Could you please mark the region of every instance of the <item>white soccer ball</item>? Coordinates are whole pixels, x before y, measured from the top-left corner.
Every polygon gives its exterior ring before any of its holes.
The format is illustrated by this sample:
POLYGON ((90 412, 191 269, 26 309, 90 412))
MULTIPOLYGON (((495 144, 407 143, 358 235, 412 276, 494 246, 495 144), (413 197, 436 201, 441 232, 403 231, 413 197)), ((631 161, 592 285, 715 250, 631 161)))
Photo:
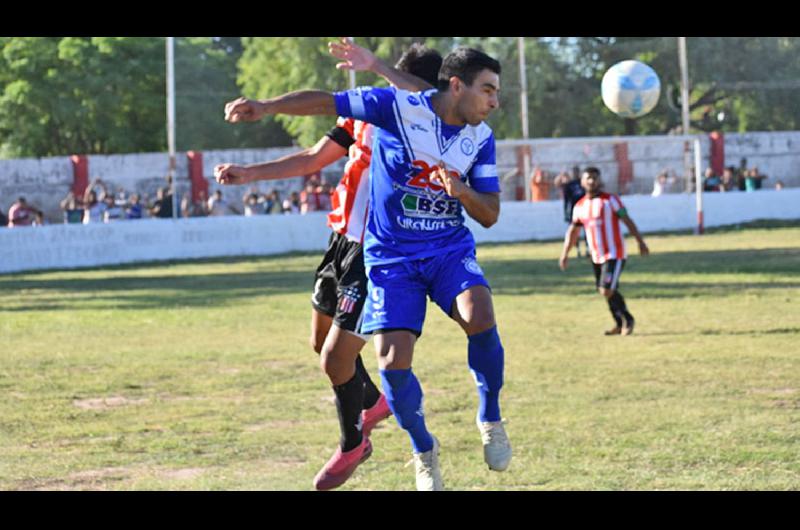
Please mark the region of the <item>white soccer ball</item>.
POLYGON ((657 104, 660 93, 660 80, 655 71, 649 66, 641 62, 633 60, 625 60, 610 67, 603 77, 601 85, 602 98, 606 106, 614 113, 624 118, 637 118, 643 116, 652 110, 657 104))

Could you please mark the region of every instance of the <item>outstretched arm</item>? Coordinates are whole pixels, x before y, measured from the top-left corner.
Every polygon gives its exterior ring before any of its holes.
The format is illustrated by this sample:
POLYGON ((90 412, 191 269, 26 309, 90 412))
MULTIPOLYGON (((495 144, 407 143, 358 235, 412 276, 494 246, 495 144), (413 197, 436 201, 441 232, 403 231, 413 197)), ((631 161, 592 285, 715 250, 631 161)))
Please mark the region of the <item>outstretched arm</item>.
POLYGON ((248 183, 261 180, 272 180, 307 175, 317 172, 347 154, 347 150, 329 137, 324 136, 315 146, 293 154, 268 162, 243 166, 231 164, 221 164, 216 166, 214 170, 215 179, 221 184, 235 185, 248 183))
POLYGON ((370 71, 380 76, 397 88, 413 91, 422 91, 433 88, 429 83, 409 73, 398 70, 389 66, 379 59, 370 51, 354 43, 344 36, 339 42, 329 42, 328 47, 330 54, 343 61, 336 65, 337 69, 360 71, 370 71))
POLYGON ((233 123, 248 121, 258 121, 266 115, 278 114, 299 115, 337 115, 333 93, 315 90, 301 90, 264 100, 253 100, 242 97, 227 103, 225 107, 225 120, 233 123))

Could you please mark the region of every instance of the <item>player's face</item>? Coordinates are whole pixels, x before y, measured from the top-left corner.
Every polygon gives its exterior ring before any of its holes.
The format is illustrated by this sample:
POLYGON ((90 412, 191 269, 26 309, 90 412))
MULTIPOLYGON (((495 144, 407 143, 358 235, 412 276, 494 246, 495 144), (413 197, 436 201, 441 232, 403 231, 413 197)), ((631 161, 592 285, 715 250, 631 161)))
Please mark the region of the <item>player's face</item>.
POLYGON ((499 75, 488 69, 484 69, 474 79, 472 85, 467 85, 461 81, 461 90, 458 108, 464 121, 470 125, 475 126, 488 119, 490 113, 499 107, 498 93, 500 88, 499 75))
POLYGON ((581 179, 581 184, 583 188, 586 192, 590 194, 594 194, 598 192, 601 186, 601 180, 599 176, 594 173, 584 172, 581 179))

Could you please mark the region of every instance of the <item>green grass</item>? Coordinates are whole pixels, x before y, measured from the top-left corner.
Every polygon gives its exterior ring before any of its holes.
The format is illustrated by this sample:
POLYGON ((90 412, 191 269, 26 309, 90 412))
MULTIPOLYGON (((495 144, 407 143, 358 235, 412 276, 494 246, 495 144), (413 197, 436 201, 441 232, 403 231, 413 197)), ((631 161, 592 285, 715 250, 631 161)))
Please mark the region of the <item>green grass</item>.
MULTIPOLYGON (((460 329, 431 304, 414 365, 426 395, 427 424, 442 442, 442 470, 449 490, 800 490, 800 317, 800 224, 760 224, 744 229, 715 230, 701 237, 683 234, 647 236, 652 256, 630 258, 620 287, 638 321, 635 335, 605 338, 601 332, 612 324, 604 302, 594 291, 590 266, 573 257, 567 273, 557 269, 560 242, 480 246, 479 260, 494 290, 497 317, 506 352, 506 381, 501 400, 515 454, 507 473, 486 470, 474 421, 476 395, 466 364, 466 342, 460 329)), ((308 344, 311 283, 319 254, 0 275, 0 489, 205 490, 305 490, 337 444, 338 429, 332 393, 308 344)), ((373 431, 374 454, 342 489, 410 490, 414 483, 408 438, 392 419, 373 431)), ((364 353, 368 369, 377 372, 371 344, 364 353)))

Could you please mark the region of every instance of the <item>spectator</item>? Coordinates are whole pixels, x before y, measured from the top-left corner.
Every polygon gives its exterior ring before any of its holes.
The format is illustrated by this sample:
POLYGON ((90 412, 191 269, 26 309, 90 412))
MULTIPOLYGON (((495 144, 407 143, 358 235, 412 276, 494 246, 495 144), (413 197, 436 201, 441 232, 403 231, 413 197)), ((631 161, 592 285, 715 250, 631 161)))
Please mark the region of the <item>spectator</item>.
POLYGON ((290 197, 284 200, 282 204, 282 209, 283 213, 289 214, 293 214, 300 213, 301 211, 300 195, 296 190, 290 193, 290 197))
POLYGON ((710 167, 705 170, 704 186, 703 191, 712 192, 720 191, 720 187, 721 183, 720 178, 715 174, 713 169, 710 167))
POLYGON ((282 203, 280 199, 280 193, 276 190, 271 190, 265 195, 264 208, 264 214, 282 214, 283 212, 282 203))
POLYGON ((200 190, 198 193, 198 200, 192 200, 190 193, 184 194, 181 204, 181 215, 184 217, 203 217, 208 215, 208 199, 204 190, 200 190))
POLYGON ((104 201, 106 208, 103 214, 103 222, 107 223, 124 219, 125 213, 122 207, 118 206, 113 195, 108 194, 104 197, 104 201))
POLYGON ((0 209, 0 228, 5 228, 8 224, 8 218, 0 209))
POLYGON ((35 215, 39 210, 29 205, 24 197, 19 197, 17 201, 11 206, 8 212, 8 227, 12 227, 31 226, 35 220, 35 215))
POLYGON ((764 179, 769 178, 765 175, 760 174, 758 167, 753 167, 752 169, 748 170, 745 179, 745 191, 754 191, 762 188, 762 184, 764 179))
POLYGON ((666 173, 662 172, 657 175, 654 181, 653 190, 650 196, 658 197, 665 193, 665 187, 667 183, 667 177, 666 173))
POLYGON ((320 206, 320 210, 324 211, 328 211, 332 210, 332 196, 333 190, 331 185, 327 182, 323 182, 318 188, 320 206))
POLYGON ((311 179, 306 184, 304 189, 300 194, 300 213, 304 214, 313 211, 317 211, 321 209, 317 185, 315 180, 311 179))
POLYGON ((775 190, 778 191, 782 190, 784 188, 784 184, 781 179, 775 182, 775 190))
POLYGON ((117 193, 114 200, 116 206, 117 206, 124 210, 128 204, 128 195, 126 191, 123 187, 119 186, 117 190, 117 193))
POLYGON ((150 214, 154 217, 161 218, 172 218, 173 214, 172 199, 172 195, 168 188, 162 187, 157 189, 156 200, 153 205, 149 210, 150 214))
POLYGON ((746 179, 748 174, 747 165, 747 158, 743 156, 740 160, 740 165, 735 171, 735 187, 740 191, 746 191, 746 179))
POLYGON ((208 216, 224 216, 231 213, 236 214, 241 214, 238 210, 227 202, 224 198, 221 190, 216 190, 208 201, 208 216))
POLYGON ((251 190, 243 196, 244 210, 244 215, 247 216, 261 215, 265 212, 264 207, 264 202, 259 195, 256 188, 251 188, 251 190))
POLYGON ((731 166, 724 169, 719 189, 721 192, 736 191, 738 190, 735 177, 735 169, 731 166))
POLYGON ((542 170, 539 166, 536 166, 531 176, 530 182, 531 192, 531 198, 532 202, 540 202, 549 200, 550 188, 549 176, 546 171, 542 170))
POLYGON ((84 207, 83 224, 98 223, 103 221, 103 215, 107 206, 104 200, 98 200, 98 195, 95 188, 99 186, 102 190, 102 195, 101 199, 104 199, 108 192, 106 185, 98 178, 93 181, 85 190, 83 203, 84 207))
POLYGON ((135 193, 130 196, 130 202, 125 209, 125 218, 130 220, 135 219, 142 219, 144 214, 144 210, 143 206, 140 201, 140 196, 135 193))
POLYGON ((65 224, 77 224, 82 223, 84 214, 84 209, 82 206, 82 202, 76 197, 72 191, 69 191, 66 197, 60 202, 60 206, 64 213, 63 216, 65 224))
POLYGON ((670 176, 669 170, 664 170, 656 176, 652 196, 656 197, 668 193, 672 193, 674 184, 675 184, 677 179, 674 175, 670 176))
POLYGON ((180 204, 180 216, 184 218, 192 217, 193 202, 191 200, 191 193, 187 192, 183 194, 180 204))
MULTIPOLYGON (((564 220, 568 225, 571 224, 574 206, 586 193, 581 183, 579 166, 573 166, 572 175, 565 171, 561 172, 554 180, 554 185, 559 187, 563 200, 563 208, 564 220)), ((577 257, 581 257, 581 242, 585 242, 585 230, 581 227, 582 235, 577 238, 576 245, 577 257)), ((589 256, 588 247, 585 251, 586 256, 589 256)))
POLYGON ((33 223, 32 221, 32 226, 43 226, 45 223, 43 213, 40 209, 35 212, 33 223))

